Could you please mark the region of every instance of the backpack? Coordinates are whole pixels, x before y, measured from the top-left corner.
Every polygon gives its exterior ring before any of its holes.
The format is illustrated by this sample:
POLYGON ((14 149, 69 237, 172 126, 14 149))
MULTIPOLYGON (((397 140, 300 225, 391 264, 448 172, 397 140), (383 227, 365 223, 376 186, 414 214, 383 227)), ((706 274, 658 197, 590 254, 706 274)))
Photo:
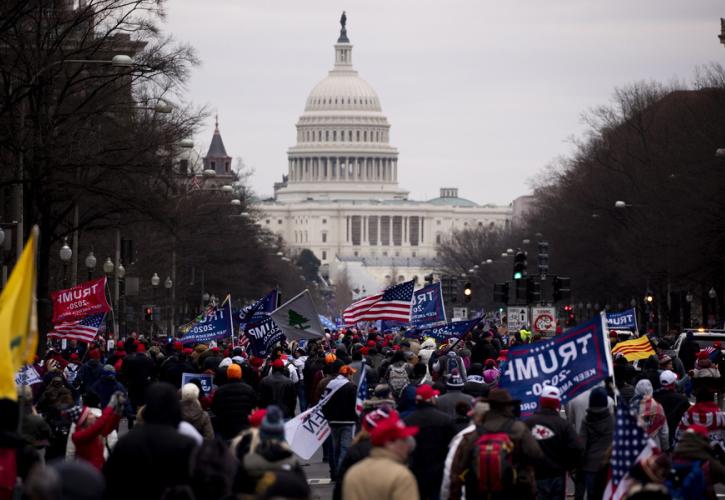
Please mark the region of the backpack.
POLYGON ((388 383, 395 398, 399 398, 403 390, 409 383, 409 376, 404 363, 400 366, 391 365, 389 370, 388 383))
POLYGON ((510 488, 515 483, 516 475, 513 463, 513 456, 514 444, 508 435, 515 421, 511 420, 504 425, 503 429, 495 433, 483 433, 477 438, 471 451, 471 468, 472 476, 469 484, 477 491, 478 495, 503 492, 510 488))
POLYGON ((676 460, 673 463, 665 483, 672 499, 675 500, 699 500, 710 497, 707 493, 709 489, 709 464, 702 465, 702 461, 676 460))

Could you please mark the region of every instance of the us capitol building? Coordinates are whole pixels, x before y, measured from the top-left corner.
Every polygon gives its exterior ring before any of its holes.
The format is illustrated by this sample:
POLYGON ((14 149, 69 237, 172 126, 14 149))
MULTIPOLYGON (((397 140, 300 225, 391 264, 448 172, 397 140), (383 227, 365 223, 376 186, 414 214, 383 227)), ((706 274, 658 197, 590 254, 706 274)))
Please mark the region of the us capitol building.
POLYGON ((509 228, 513 218, 513 208, 483 205, 458 197, 456 187, 440 188, 440 197, 425 201, 410 200, 407 191, 398 185, 399 152, 390 142, 390 125, 382 110, 380 99, 371 85, 361 78, 353 67, 352 56, 353 46, 348 38, 343 13, 340 35, 334 47, 334 68, 311 91, 296 126, 298 142, 288 150, 288 173, 274 187, 274 197, 260 202, 258 207, 263 214, 259 224, 283 237, 289 252, 296 253, 308 247, 321 262, 321 275, 333 283, 345 272, 353 288, 373 293, 388 284, 418 277, 422 283, 423 276, 436 269, 436 246, 454 229, 494 226, 509 228))

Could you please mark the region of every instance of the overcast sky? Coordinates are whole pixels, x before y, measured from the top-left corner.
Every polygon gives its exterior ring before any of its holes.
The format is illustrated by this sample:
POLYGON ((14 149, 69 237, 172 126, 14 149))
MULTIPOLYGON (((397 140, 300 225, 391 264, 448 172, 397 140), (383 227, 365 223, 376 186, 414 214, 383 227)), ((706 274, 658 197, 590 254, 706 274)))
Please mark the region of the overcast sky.
MULTIPOLYGON (((355 69, 376 89, 391 126, 391 144, 399 149, 399 181, 413 199, 433 198, 443 186, 459 187, 460 195, 480 203, 509 204, 515 197, 529 193, 529 181, 552 160, 571 151, 569 140, 584 130, 581 114, 591 107, 607 103, 616 87, 641 80, 690 80, 696 65, 725 60, 725 47, 719 44, 720 16, 725 17, 723 0, 201 0, 170 0, 166 29, 195 48, 203 64, 194 70, 188 89, 189 100, 219 112, 221 133, 230 157, 240 157, 256 171, 251 182, 256 192, 267 196, 287 169, 286 150, 295 143, 295 125, 311 89, 332 67, 341 11, 346 9, 355 69)), ((213 118, 195 141, 205 154, 213 128, 213 118)))

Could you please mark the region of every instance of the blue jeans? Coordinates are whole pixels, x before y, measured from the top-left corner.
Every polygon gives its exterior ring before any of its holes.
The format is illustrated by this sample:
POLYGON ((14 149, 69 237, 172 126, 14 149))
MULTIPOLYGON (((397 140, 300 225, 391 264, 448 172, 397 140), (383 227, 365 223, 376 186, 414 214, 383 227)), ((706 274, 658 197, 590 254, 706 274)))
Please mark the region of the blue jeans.
POLYGON ((304 412, 308 407, 306 393, 306 388, 303 382, 299 382, 297 385, 297 390, 300 408, 300 412, 304 412))
POLYGON ((330 461, 331 479, 337 480, 337 473, 351 443, 352 439, 353 425, 346 425, 330 425, 332 442, 330 461))
POLYGON ((547 499, 561 500, 565 500, 565 486, 566 488, 565 476, 556 477, 536 480, 537 492, 537 500, 549 500, 547 499))

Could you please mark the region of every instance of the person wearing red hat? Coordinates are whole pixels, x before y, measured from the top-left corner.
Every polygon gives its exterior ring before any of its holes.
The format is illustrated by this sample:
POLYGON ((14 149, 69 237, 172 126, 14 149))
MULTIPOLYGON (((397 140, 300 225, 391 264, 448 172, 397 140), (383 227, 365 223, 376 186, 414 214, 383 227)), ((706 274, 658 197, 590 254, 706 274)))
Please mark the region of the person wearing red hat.
POLYGON ((707 491, 710 495, 703 495, 702 498, 715 498, 713 486, 718 483, 725 483, 725 466, 718 458, 709 436, 709 429, 703 425, 695 424, 687 427, 680 435, 672 455, 673 464, 679 464, 681 469, 688 465, 692 465, 698 461, 700 469, 707 469, 709 473, 704 476, 707 481, 707 491))
POLYGON ((583 447, 573 426, 559 414, 561 406, 561 393, 557 387, 544 385, 539 400, 539 407, 532 416, 524 421, 541 448, 547 461, 536 468, 536 476, 537 494, 542 498, 564 500, 566 495, 566 472, 574 469, 580 462, 583 452, 583 447))
POLYGON ((90 407, 84 407, 76 424, 76 429, 71 438, 76 449, 75 456, 87 461, 100 470, 105 462, 104 455, 104 443, 102 439, 113 431, 118 424, 123 413, 126 400, 125 394, 121 392, 116 392, 112 396, 110 401, 100 417, 96 417, 91 411, 90 407))
POLYGON ((276 405, 282 410, 285 420, 294 417, 297 398, 297 393, 295 385, 291 379, 287 376, 287 369, 284 362, 281 358, 277 358, 271 364, 271 373, 262 379, 259 386, 260 406, 265 408, 271 405, 276 405))
POLYGON ((413 426, 408 426, 396 415, 392 415, 380 421, 370 432, 371 447, 370 456, 352 466, 345 475, 342 490, 342 500, 406 500, 419 498, 419 492, 415 477, 405 465, 406 461, 415 447, 415 436, 419 429, 413 426))
POLYGON ((441 485, 443 470, 449 444, 452 438, 456 433, 454 418, 436 407, 436 400, 440 393, 427 384, 421 384, 416 389, 416 405, 414 410, 404 418, 405 424, 419 428, 416 449, 411 453, 409 466, 415 477, 421 494, 421 499, 437 500, 441 485))

